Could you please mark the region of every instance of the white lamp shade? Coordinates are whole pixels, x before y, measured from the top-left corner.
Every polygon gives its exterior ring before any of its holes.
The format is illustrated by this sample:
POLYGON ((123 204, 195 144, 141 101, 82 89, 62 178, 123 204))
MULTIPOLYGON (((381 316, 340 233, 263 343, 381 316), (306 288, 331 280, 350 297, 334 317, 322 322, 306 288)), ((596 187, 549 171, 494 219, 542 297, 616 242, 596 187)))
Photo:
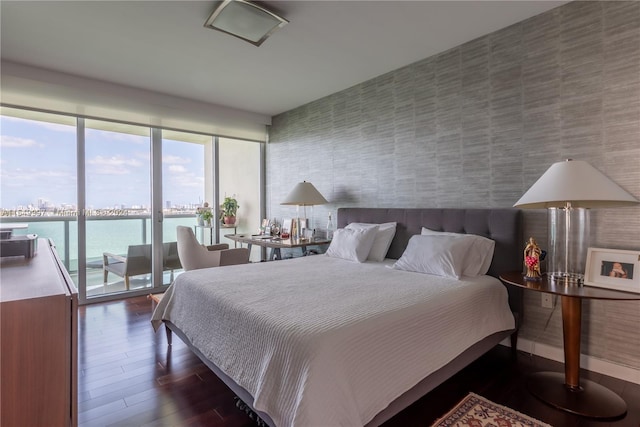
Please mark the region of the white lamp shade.
POLYGON ((311 183, 304 181, 297 184, 280 205, 288 205, 309 206, 325 204, 328 202, 311 183))
POLYGON ((601 172, 585 161, 568 160, 555 163, 539 178, 514 206, 521 208, 543 208, 564 207, 568 201, 575 208, 589 208, 629 206, 640 203, 637 199, 619 186, 601 172))

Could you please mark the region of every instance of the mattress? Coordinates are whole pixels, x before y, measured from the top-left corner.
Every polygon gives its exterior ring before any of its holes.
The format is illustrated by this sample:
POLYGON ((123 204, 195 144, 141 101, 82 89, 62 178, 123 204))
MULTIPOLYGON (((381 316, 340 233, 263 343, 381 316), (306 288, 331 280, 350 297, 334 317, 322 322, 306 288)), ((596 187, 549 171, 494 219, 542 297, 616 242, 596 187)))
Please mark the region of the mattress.
POLYGON ((391 269, 392 259, 381 263, 357 263, 322 255, 283 261, 188 271, 178 276, 154 312, 152 322, 157 329, 163 319, 174 323, 199 351, 254 397, 253 407, 269 415, 277 426, 363 426, 391 402, 431 373, 445 365, 473 344, 496 332, 514 329, 506 288, 496 278, 485 276, 458 280, 391 269))

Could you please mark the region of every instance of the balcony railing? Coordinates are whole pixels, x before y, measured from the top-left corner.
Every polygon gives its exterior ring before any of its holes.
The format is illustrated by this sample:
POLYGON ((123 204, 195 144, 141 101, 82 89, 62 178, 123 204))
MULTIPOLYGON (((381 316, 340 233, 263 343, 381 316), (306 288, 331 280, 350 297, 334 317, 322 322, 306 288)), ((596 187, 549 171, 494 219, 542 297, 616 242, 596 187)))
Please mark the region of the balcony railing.
MULTIPOLYGON (((145 244, 151 242, 150 215, 128 215, 124 216, 87 216, 86 245, 87 263, 101 261, 102 252, 126 252, 127 245, 136 244, 145 244)), ((77 274, 78 240, 76 216, 2 216, 0 223, 29 223, 29 228, 22 230, 16 230, 14 234, 36 234, 40 237, 52 239, 67 270, 72 274, 77 274)), ((164 241, 175 241, 175 225, 195 225, 195 214, 165 214, 163 223, 164 241)))

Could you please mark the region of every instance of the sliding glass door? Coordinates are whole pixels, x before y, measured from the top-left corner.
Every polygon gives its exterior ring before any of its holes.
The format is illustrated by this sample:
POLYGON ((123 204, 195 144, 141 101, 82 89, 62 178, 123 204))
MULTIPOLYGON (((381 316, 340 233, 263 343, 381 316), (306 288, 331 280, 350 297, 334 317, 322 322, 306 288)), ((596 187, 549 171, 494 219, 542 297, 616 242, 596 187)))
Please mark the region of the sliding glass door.
POLYGON ((150 128, 93 120, 85 120, 85 207, 86 231, 85 235, 86 249, 86 297, 144 289, 152 287, 151 211, 150 153, 151 149, 150 128))

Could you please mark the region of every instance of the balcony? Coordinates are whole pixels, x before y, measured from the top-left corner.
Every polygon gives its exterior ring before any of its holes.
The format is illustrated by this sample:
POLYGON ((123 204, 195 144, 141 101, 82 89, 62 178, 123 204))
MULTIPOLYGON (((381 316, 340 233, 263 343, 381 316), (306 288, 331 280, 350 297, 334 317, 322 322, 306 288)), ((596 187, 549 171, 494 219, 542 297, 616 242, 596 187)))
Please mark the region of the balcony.
MULTIPOLYGON (((108 282, 104 284, 103 263, 103 252, 126 255, 128 245, 151 244, 151 220, 149 215, 129 215, 125 216, 88 216, 86 224, 86 298, 126 292, 124 279, 112 273, 108 273, 108 282)), ((37 234, 39 238, 47 238, 53 241, 60 257, 75 284, 79 287, 80 279, 78 256, 78 229, 76 216, 2 216, 2 223, 23 223, 29 226, 24 229, 15 230, 14 234, 37 234)), ((176 225, 192 226, 195 222, 194 214, 165 214, 163 225, 163 240, 167 242, 176 241, 176 225)), ((151 274, 141 274, 130 278, 130 291, 152 288, 151 274)), ((166 286, 170 284, 174 275, 183 270, 163 271, 162 283, 166 286)))

